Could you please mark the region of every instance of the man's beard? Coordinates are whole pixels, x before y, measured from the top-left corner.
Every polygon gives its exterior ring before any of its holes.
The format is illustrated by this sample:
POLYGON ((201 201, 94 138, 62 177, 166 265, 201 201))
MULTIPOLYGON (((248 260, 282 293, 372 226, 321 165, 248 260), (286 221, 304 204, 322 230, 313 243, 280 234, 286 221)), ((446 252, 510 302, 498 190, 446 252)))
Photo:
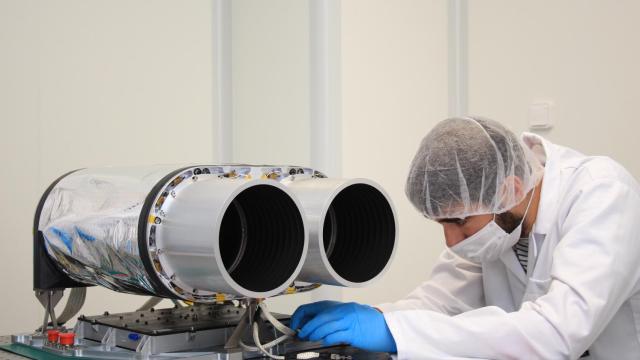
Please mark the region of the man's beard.
POLYGON ((524 217, 516 215, 509 211, 500 214, 497 214, 495 222, 504 230, 508 233, 512 233, 521 223, 524 217))

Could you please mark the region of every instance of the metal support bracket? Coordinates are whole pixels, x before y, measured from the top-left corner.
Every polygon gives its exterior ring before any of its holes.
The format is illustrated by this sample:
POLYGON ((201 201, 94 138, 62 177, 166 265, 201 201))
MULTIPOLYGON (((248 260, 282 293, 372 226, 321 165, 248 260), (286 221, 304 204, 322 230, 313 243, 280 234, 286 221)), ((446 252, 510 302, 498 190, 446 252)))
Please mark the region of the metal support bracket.
POLYGON ((42 327, 38 330, 44 335, 49 327, 49 319, 51 319, 53 329, 58 328, 58 321, 55 314, 55 307, 60 301, 63 295, 64 290, 35 290, 35 295, 38 300, 44 308, 45 312, 42 327))

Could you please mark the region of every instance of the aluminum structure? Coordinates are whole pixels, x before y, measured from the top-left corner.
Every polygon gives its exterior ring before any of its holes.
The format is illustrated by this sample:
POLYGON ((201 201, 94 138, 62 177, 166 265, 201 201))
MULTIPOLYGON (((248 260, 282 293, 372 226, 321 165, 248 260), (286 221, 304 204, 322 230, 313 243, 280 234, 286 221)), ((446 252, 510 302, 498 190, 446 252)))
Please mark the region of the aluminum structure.
POLYGON ((379 185, 367 179, 330 179, 314 169, 294 166, 208 165, 178 166, 159 165, 139 167, 112 167, 81 169, 61 177, 43 195, 35 218, 36 235, 41 235, 46 253, 66 276, 81 284, 103 286, 116 291, 186 300, 201 303, 211 303, 234 299, 261 298, 311 289, 320 284, 347 286, 363 286, 380 277, 389 266, 397 245, 397 220, 390 199, 379 185))

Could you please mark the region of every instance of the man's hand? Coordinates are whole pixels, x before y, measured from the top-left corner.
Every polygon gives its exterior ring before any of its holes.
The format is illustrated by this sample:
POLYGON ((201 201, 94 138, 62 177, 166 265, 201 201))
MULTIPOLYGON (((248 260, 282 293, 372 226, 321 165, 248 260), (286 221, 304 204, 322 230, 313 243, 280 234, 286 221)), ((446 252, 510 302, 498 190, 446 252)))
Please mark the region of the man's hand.
POLYGON ((320 301, 300 306, 296 309, 291 318, 290 328, 297 330, 304 326, 307 322, 320 313, 332 307, 339 305, 344 304, 343 302, 333 301, 320 301))
MULTIPOLYGON (((383 314, 370 306, 353 303, 343 303, 329 302, 329 304, 321 304, 317 303, 304 305, 308 308, 299 308, 294 315, 301 313, 306 316, 311 313, 315 315, 303 325, 298 335, 299 339, 313 341, 322 341, 325 346, 329 346, 343 343, 367 350, 393 353, 397 351, 395 341, 387 325, 383 314)), ((292 318, 292 327, 299 324, 299 320, 292 318)))

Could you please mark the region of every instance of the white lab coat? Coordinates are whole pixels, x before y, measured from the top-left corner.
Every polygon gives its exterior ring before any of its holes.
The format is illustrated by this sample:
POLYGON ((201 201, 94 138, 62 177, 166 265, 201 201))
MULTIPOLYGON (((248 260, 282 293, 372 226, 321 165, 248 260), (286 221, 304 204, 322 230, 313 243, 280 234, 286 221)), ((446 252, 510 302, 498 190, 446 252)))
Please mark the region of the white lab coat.
POLYGON ((626 170, 609 158, 585 156, 573 150, 553 144, 536 135, 524 133, 522 138, 545 166, 537 218, 530 239, 528 270, 526 275, 512 251, 508 251, 498 261, 478 265, 467 262, 447 251, 443 252, 429 279, 405 298, 397 302, 379 305, 396 342, 399 359, 483 358, 488 359, 578 359, 588 350, 590 355, 583 359, 640 359, 640 186, 626 170))

